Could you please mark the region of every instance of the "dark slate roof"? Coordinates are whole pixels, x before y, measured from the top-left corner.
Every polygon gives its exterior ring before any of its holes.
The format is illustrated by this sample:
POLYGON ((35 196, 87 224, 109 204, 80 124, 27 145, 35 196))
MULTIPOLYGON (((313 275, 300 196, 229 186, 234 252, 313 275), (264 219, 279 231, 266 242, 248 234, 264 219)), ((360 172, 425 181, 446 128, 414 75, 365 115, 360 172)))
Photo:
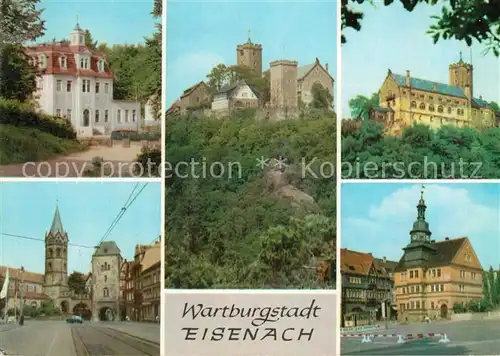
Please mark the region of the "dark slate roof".
MULTIPOLYGON (((410 80, 410 86, 413 88, 429 92, 435 92, 440 94, 452 96, 462 98, 466 98, 464 91, 461 88, 454 86, 437 82, 411 77, 410 80)), ((398 74, 390 73, 391 77, 396 81, 398 85, 402 86, 406 86, 406 76, 398 74)))
POLYGON ((490 106, 489 103, 481 98, 473 98, 474 103, 482 107, 488 107, 490 106))
POLYGON ((390 108, 385 108, 377 106, 373 106, 372 109, 376 111, 385 112, 389 112, 394 111, 390 108))
POLYGON ((238 84, 239 83, 234 83, 230 85, 224 85, 218 92, 218 94, 221 94, 228 93, 237 88, 238 84))
MULTIPOLYGON (((452 239, 440 241, 430 244, 436 249, 436 253, 432 255, 431 259, 426 265, 426 267, 435 267, 447 265, 451 264, 452 260, 466 241, 468 240, 467 237, 452 239)), ((396 271, 401 271, 406 269, 403 256, 400 260, 395 270, 396 271)))
POLYGON ((64 229, 62 223, 58 206, 56 206, 56 209, 54 214, 53 221, 51 226, 50 233, 54 235, 59 232, 59 233, 64 234, 64 229))
POLYGON ((394 271, 398 264, 399 263, 395 261, 385 260, 385 263, 383 259, 375 258, 375 261, 389 273, 391 273, 394 271))
POLYGON ((94 254, 94 256, 102 256, 119 255, 122 253, 114 241, 103 241, 97 248, 94 254))

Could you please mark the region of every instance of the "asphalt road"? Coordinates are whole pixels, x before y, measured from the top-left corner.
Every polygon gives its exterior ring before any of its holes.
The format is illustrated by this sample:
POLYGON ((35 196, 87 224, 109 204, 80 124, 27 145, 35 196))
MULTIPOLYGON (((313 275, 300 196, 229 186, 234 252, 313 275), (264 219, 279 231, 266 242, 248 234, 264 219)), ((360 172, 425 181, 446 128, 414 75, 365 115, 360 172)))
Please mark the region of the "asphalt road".
MULTIPOLYGON (((134 330, 140 329, 139 324, 129 327, 126 332, 117 329, 119 324, 96 323, 68 324, 64 321, 27 321, 23 327, 4 326, 0 327, 0 347, 7 355, 40 356, 62 355, 67 356, 100 356, 104 355, 113 356, 117 355, 160 356, 160 344, 151 337, 145 338, 139 335, 134 335, 134 330)), ((152 335, 155 330, 152 326, 148 325, 143 327, 152 335)), ((156 333, 160 338, 160 328, 156 325, 156 333)))
POLYGON ((383 328, 376 331, 370 331, 366 334, 390 334, 394 333, 402 335, 424 333, 443 333, 447 335, 450 341, 449 343, 439 343, 440 337, 427 338, 423 340, 416 339, 412 340, 407 340, 402 344, 397 343, 398 337, 375 337, 372 342, 366 343, 361 342, 362 337, 342 338, 341 355, 500 355, 500 319, 495 320, 447 322, 438 322, 427 324, 407 325, 390 327, 386 332, 383 328))

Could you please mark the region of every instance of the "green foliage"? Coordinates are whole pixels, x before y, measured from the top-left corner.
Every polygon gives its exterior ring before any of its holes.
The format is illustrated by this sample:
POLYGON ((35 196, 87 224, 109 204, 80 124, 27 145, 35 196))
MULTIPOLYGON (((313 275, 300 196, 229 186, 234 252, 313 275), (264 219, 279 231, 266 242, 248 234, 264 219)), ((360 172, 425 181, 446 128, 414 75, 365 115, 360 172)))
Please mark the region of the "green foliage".
MULTIPOLYGON (((471 0, 448 0, 444 1, 434 0, 400 0, 406 10, 411 12, 419 4, 425 3, 431 5, 446 3, 443 7, 440 16, 432 16, 436 21, 430 28, 427 33, 431 35, 435 43, 442 39, 454 39, 466 42, 469 47, 474 39, 480 43, 484 43, 486 46, 485 51, 493 51, 494 55, 498 57, 500 53, 500 8, 497 1, 471 0)), ((352 10, 348 3, 355 3, 359 4, 367 2, 373 4, 373 0, 342 0, 341 11, 342 29, 349 28, 359 31, 361 28, 361 21, 363 18, 363 12, 352 10)), ((387 6, 392 4, 395 0, 384 0, 384 5, 387 6)), ((342 34, 342 43, 346 43, 346 37, 342 34)))
POLYGON ((331 112, 315 112, 319 117, 275 122, 254 120, 250 111, 242 111, 225 120, 191 119, 187 117, 180 117, 167 121, 166 155, 170 169, 166 171, 166 283, 169 288, 313 288, 333 286, 335 281, 319 282, 315 271, 316 261, 331 259, 335 237, 335 178, 320 176, 318 168, 322 162, 335 162, 335 121, 331 112), (279 173, 273 168, 260 169, 257 165, 259 157, 272 158, 286 157, 288 167, 279 173), (317 176, 302 172, 303 160, 306 164, 315 159, 316 164, 310 166, 317 176), (218 172, 224 167, 221 178, 209 173, 211 168, 218 172), (183 162, 199 162, 186 168, 183 162))
POLYGON ((146 145, 142 147, 141 152, 138 156, 136 160, 139 164, 139 165, 135 167, 135 174, 150 177, 161 177, 161 147, 158 145, 146 145))
POLYGON ((43 10, 37 8, 41 0, 25 0, 21 1, 15 0, 3 0, 0 4, 0 12, 3 16, 0 16, 0 25, 1 33, 0 37, 2 48, 4 44, 21 44, 27 41, 33 41, 44 34, 44 25, 45 21, 41 20, 41 14, 43 10))
POLYGON ((357 121, 349 120, 342 120, 342 178, 367 178, 390 179, 415 178, 434 179, 473 178, 500 178, 500 128, 492 128, 479 132, 469 128, 459 128, 451 126, 443 126, 435 131, 425 125, 415 125, 404 129, 401 137, 396 137, 384 135, 383 125, 372 120, 357 121))
POLYGON ((240 66, 235 65, 231 66, 227 66, 223 64, 218 64, 212 68, 211 72, 207 76, 208 81, 207 84, 213 93, 217 92, 225 85, 231 85, 239 81, 243 80, 257 91, 260 101, 264 104, 270 100, 270 75, 269 71, 264 72, 262 77, 258 75, 250 69, 240 66))
POLYGON ((41 114, 35 111, 32 106, 13 100, 0 99, 0 124, 8 125, 12 125, 20 127, 31 127, 50 134, 57 137, 67 139, 76 139, 76 134, 73 129, 70 122, 64 119, 41 114))
POLYGON ((327 109, 332 108, 333 102, 333 97, 328 90, 318 83, 314 83, 311 89, 311 92, 313 100, 310 104, 311 107, 317 109, 327 109))
POLYGON ((9 164, 31 162, 37 162, 60 156, 65 156, 72 153, 82 151, 84 147, 74 140, 62 139, 34 128, 20 127, 0 124, 0 164, 9 164))
POLYGON ((90 50, 94 51, 97 49, 98 45, 98 41, 95 41, 92 36, 92 35, 88 29, 86 29, 85 32, 84 37, 85 35, 84 41, 85 39, 85 44, 90 50))
POLYGON ((37 75, 36 68, 29 63, 29 57, 26 55, 22 46, 9 44, 0 49, 0 58, 3 58, 0 62, 0 98, 17 100, 23 102, 30 98, 36 86, 36 79, 37 75))
POLYGON ((365 119, 363 120, 369 119, 370 112, 372 108, 379 105, 379 94, 374 92, 370 98, 369 98, 362 95, 358 95, 355 97, 349 100, 349 104, 351 115, 353 119, 365 119))
POLYGON ((84 294, 86 290, 86 282, 85 278, 83 274, 75 271, 68 276, 68 283, 69 289, 77 294, 84 294))

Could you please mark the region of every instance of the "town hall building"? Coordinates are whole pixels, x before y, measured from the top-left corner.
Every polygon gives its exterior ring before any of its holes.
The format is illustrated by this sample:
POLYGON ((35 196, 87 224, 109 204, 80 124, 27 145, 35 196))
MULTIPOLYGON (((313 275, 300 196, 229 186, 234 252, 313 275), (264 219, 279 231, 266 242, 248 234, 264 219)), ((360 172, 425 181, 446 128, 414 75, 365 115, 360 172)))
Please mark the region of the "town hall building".
POLYGON ((70 35, 69 41, 39 44, 27 47, 27 53, 30 58, 30 62, 37 67, 39 74, 35 96, 42 112, 46 114, 63 118, 70 121, 78 137, 86 137, 104 135, 110 135, 112 131, 121 130, 139 131, 141 119, 140 102, 113 100, 113 74, 110 70, 103 53, 89 49, 85 44, 85 31, 77 24, 70 35))

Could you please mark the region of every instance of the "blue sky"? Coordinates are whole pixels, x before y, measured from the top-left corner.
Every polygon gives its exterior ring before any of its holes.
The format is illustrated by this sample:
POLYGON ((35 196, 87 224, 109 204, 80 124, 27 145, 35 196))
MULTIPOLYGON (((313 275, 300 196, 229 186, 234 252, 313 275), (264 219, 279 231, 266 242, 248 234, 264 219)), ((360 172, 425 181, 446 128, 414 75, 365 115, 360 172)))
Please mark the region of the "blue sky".
MULTIPOLYGON (((405 10, 399 1, 395 1, 392 5, 386 7, 379 3, 375 7, 367 3, 358 7, 366 14, 361 23, 362 27, 359 32, 350 29, 343 32, 347 37, 347 43, 342 46, 342 118, 350 117, 350 112, 348 104, 349 99, 359 94, 369 96, 373 93, 378 91, 386 76, 389 68, 396 73, 405 74, 408 69, 414 77, 448 83, 448 65, 459 60, 459 52, 463 51, 463 60, 470 63, 471 50, 465 43, 452 40, 440 41, 434 46, 431 37, 425 33, 435 21, 429 16, 440 14, 440 7, 420 3, 411 13, 405 10)), ((500 102, 500 60, 491 53, 485 56, 481 53, 485 47, 477 42, 472 46, 472 62, 474 66, 474 96, 479 97, 481 94, 484 100, 500 102)))
POLYGON ((43 9, 42 18, 46 21, 45 25, 46 29, 45 35, 36 42, 51 41, 54 37, 58 40, 69 37, 69 34, 75 26, 77 19, 81 27, 90 31, 94 39, 101 43, 116 44, 135 44, 144 43, 144 37, 151 36, 154 32, 154 23, 161 21, 153 19, 151 12, 153 8, 153 0, 119 0, 115 1, 105 0, 41 0, 39 8, 43 9))
POLYGON ((297 2, 273 1, 258 1, 190 2, 186 1, 170 1, 167 6, 167 50, 167 71, 166 98, 168 107, 179 97, 182 91, 201 80, 205 80, 213 65, 220 63, 231 65, 236 63, 236 46, 247 41, 249 28, 252 41, 263 45, 263 70, 268 69, 270 61, 283 58, 299 61, 299 66, 313 63, 317 56, 322 64, 328 63, 330 72, 335 79, 336 61, 337 24, 336 19, 337 5, 335 1, 323 2, 308 0, 297 2))
MULTIPOLYGON (((421 184, 396 184, 392 183, 350 184, 343 183, 341 193, 342 204, 341 233, 341 247, 364 252, 371 252, 376 257, 398 261, 403 253, 402 248, 409 244, 409 233, 417 215, 416 206, 420 197, 421 184)), ((469 237, 483 268, 500 267, 500 184, 449 184, 426 184, 424 195, 427 207, 426 216, 432 235, 431 239, 440 240, 446 238, 469 237)))
MULTIPOLYGON (((46 231, 50 230, 58 198, 61 219, 70 243, 88 246, 96 246, 126 202, 136 183, 109 182, 105 183, 95 182, 36 182, 3 182, 0 187, 0 232, 4 233, 44 239, 46 231)), ((149 183, 125 213, 107 239, 115 241, 120 249, 124 258, 133 259, 135 244, 149 244, 161 234, 161 183, 149 183)), ((44 242, 17 238, 0 235, 0 264, 19 268, 22 264, 28 271, 44 273, 44 242)), ((82 272, 89 272, 93 249, 70 246, 68 250, 68 272, 75 270, 82 272)))

